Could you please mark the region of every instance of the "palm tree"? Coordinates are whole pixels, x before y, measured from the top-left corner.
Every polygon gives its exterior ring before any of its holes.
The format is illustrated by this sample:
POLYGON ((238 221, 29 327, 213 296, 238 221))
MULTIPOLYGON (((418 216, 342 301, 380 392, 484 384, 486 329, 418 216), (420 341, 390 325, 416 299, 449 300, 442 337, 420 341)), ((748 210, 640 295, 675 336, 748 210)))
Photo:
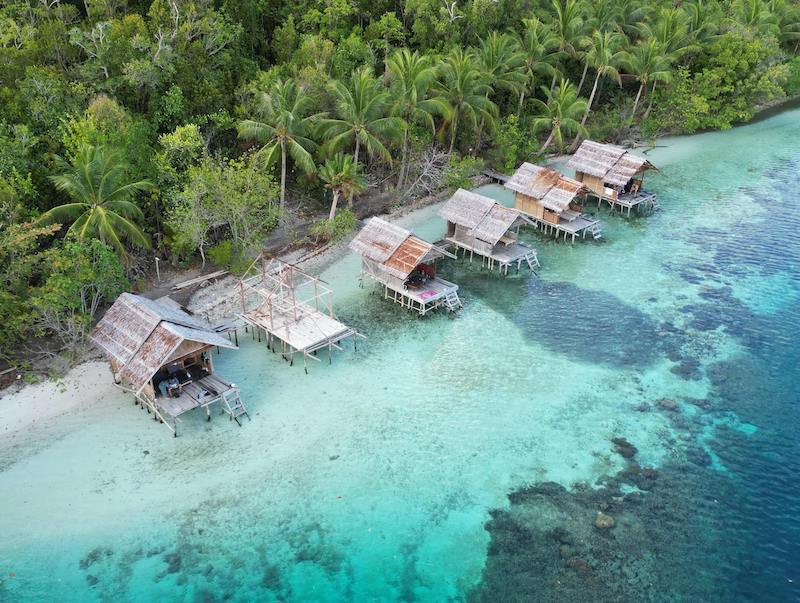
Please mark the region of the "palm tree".
MULTIPOLYGON (((491 92, 495 93, 500 90, 504 90, 516 95, 521 93, 524 88, 526 77, 524 71, 524 58, 513 37, 506 33, 501 34, 493 31, 480 41, 480 46, 477 57, 482 71, 491 87, 491 92)), ((480 149, 485 120, 481 119, 478 127, 476 147, 480 149)))
POLYGON ((658 42, 669 60, 673 62, 680 59, 689 52, 701 49, 689 32, 689 17, 684 10, 676 8, 662 8, 653 22, 643 24, 640 28, 642 39, 652 38, 658 42))
POLYGON ((281 210, 285 209, 286 174, 287 170, 287 155, 291 156, 295 163, 307 174, 314 173, 315 167, 312 154, 318 145, 310 138, 314 122, 320 118, 322 114, 308 115, 312 102, 311 96, 305 94, 302 86, 297 86, 292 79, 276 81, 268 91, 261 91, 258 96, 258 120, 243 120, 237 125, 240 138, 255 140, 263 146, 256 154, 264 158, 266 165, 272 165, 280 155, 281 164, 280 201, 281 210))
POLYGON ((391 112, 404 120, 401 155, 401 163, 397 186, 400 189, 405 183, 408 153, 408 129, 411 123, 421 123, 429 127, 432 133, 435 133, 434 115, 446 116, 448 111, 447 103, 442 97, 429 97, 429 90, 437 72, 431 64, 429 57, 420 55, 417 51, 412 52, 404 48, 395 52, 386 62, 387 71, 391 79, 392 89, 391 94, 396 98, 391 112))
POLYGON ((538 115, 532 122, 535 132, 549 128, 549 135, 539 150, 539 153, 543 153, 554 139, 560 148, 563 148, 563 134, 580 134, 584 132, 584 128, 578 120, 587 109, 587 101, 578 97, 576 87, 569 82, 562 79, 558 87, 552 90, 542 86, 542 91, 547 99, 546 103, 538 99, 533 101, 538 110, 538 115))
POLYGON ((384 143, 397 139, 404 129, 405 123, 400 117, 388 115, 391 104, 391 97, 367 67, 362 67, 352 73, 349 87, 339 81, 334 81, 331 85, 331 91, 335 100, 337 119, 321 119, 321 136, 329 140, 324 146, 324 152, 338 151, 346 146, 353 145, 353 160, 358 164, 361 146, 365 146, 370 157, 378 157, 388 163, 392 161, 391 155, 384 143))
MULTIPOLYGON (((554 30, 559 46, 559 50, 565 55, 577 60, 581 55, 581 49, 586 40, 584 33, 585 29, 582 4, 575 0, 552 0, 552 5, 555 13, 554 18, 554 30)), ((586 75, 585 67, 578 90, 578 94, 586 75)), ((556 78, 554 73, 551 85, 551 89, 555 88, 556 78)))
POLYGON ((559 45, 558 40, 551 29, 534 17, 523 21, 524 29, 517 39, 518 46, 522 54, 524 71, 526 78, 525 85, 520 93, 519 102, 519 113, 521 114, 526 92, 532 90, 537 75, 555 76, 557 71, 554 66, 558 61, 561 54, 557 49, 559 45))
MULTIPOLYGON (((596 75, 585 113, 581 121, 581 126, 584 126, 592 107, 600 80, 604 77, 610 77, 621 86, 621 79, 617 67, 624 58, 624 52, 620 49, 623 39, 623 34, 595 31, 592 36, 584 58, 587 64, 593 67, 596 71, 596 75)), ((578 139, 576 136, 576 144, 578 139)))
POLYGON ((149 190, 153 185, 146 180, 132 181, 126 176, 129 166, 117 152, 108 152, 102 147, 82 145, 70 163, 60 156, 55 156, 55 163, 61 173, 50 177, 58 190, 67 194, 73 201, 50 209, 39 217, 39 222, 48 224, 73 222, 67 232, 67 236, 74 236, 81 241, 90 238, 96 238, 116 249, 120 256, 126 256, 123 239, 137 247, 150 248, 149 239, 135 222, 143 220, 143 213, 132 200, 137 192, 149 190))
POLYGON ((661 46, 654 38, 640 41, 631 51, 626 53, 622 62, 628 71, 640 85, 634 103, 631 118, 635 116, 643 90, 652 82, 652 89, 651 94, 655 91, 656 83, 660 81, 666 82, 671 79, 670 61, 661 46))
POLYGON ((340 152, 328 159, 319 169, 319 177, 325 184, 325 188, 331 190, 333 196, 329 217, 329 221, 335 218, 339 197, 342 193, 350 198, 359 193, 366 187, 366 181, 359 171, 359 167, 351 155, 347 155, 340 152))
POLYGON ((467 51, 455 46, 440 65, 440 77, 436 85, 437 90, 449 105, 449 122, 450 136, 449 153, 453 152, 459 125, 462 120, 475 129, 481 120, 490 128, 494 127, 498 107, 489 99, 492 89, 487 82, 485 76, 479 68, 472 51, 467 51))

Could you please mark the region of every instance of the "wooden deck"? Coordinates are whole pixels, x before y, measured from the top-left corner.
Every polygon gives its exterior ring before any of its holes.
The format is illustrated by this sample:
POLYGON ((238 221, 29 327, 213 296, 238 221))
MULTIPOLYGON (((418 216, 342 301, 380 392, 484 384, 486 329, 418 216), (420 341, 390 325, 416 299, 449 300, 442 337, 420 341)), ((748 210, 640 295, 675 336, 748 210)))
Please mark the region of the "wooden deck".
POLYGON ((631 217, 631 211, 635 208, 637 212, 652 211, 659 209, 656 194, 641 190, 634 193, 626 193, 619 195, 615 198, 607 195, 592 194, 598 198, 598 208, 603 202, 607 203, 612 211, 619 207, 621 213, 627 217, 631 217))
POLYGON ((487 177, 493 182, 504 184, 510 179, 510 175, 503 174, 493 170, 485 169, 480 172, 487 177))
POLYGON ((293 306, 281 308, 273 306, 270 313, 258 308, 253 311, 239 315, 242 320, 254 328, 265 330, 268 348, 277 352, 275 339, 280 343, 280 351, 283 358, 293 364, 293 355, 299 353, 303 355, 304 366, 307 373, 307 359, 320 360, 313 354, 319 350, 327 348, 329 352, 329 363, 332 349, 342 350, 339 342, 350 337, 361 336, 356 330, 342 323, 326 313, 307 303, 297 301, 293 306))
POLYGON ((601 227, 601 221, 587 214, 580 214, 570 220, 562 218, 558 224, 554 224, 531 215, 526 214, 534 223, 534 227, 544 233, 557 239, 562 238, 566 241, 570 236, 572 244, 579 237, 585 240, 587 233, 595 240, 602 238, 601 227))
POLYGON ((458 296, 458 285, 438 277, 426 283, 419 289, 406 289, 390 285, 365 272, 362 276, 362 287, 363 285, 363 275, 372 277, 378 284, 383 286, 384 299, 389 299, 405 308, 413 310, 423 316, 437 309, 442 308, 452 312, 460 309, 463 305, 458 296))
POLYGON ((219 376, 213 373, 202 378, 183 385, 181 394, 177 397, 156 396, 153 400, 139 396, 138 400, 148 412, 152 412, 155 420, 161 420, 173 433, 177 437, 178 422, 181 415, 198 408, 206 409, 207 420, 211 420, 211 406, 216 403, 220 403, 220 411, 228 414, 230 418, 240 424, 239 417, 244 416, 250 417, 240 397, 238 386, 223 379, 219 376))
POLYGON ((493 270, 497 266, 502 273, 507 274, 509 267, 515 267, 518 272, 524 263, 531 270, 540 266, 535 250, 525 245, 514 242, 507 245, 501 244, 496 245, 488 255, 475 249, 468 243, 453 237, 447 237, 435 244, 445 248, 454 247, 457 258, 459 249, 463 250, 463 258, 468 256, 471 262, 475 254, 480 256, 482 266, 486 263, 489 270, 493 270))

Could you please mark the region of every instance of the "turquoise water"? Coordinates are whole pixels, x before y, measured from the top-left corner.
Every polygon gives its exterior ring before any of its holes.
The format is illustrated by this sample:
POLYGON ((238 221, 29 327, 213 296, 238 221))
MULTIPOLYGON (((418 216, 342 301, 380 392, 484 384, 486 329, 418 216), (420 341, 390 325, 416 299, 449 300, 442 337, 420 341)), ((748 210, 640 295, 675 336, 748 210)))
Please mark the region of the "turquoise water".
MULTIPOLYGON (((259 342, 240 336, 241 349, 214 357, 218 372, 239 383, 253 419, 240 429, 226 420, 187 419, 177 440, 120 394, 40 426, 21 438, 0 443, 0 600, 362 601, 529 600, 667 600, 796 599, 800 597, 797 408, 800 277, 797 210, 800 110, 727 132, 664 140, 648 156, 661 170, 647 179, 663 209, 653 216, 626 220, 603 211, 605 240, 570 246, 525 234, 540 254, 540 274, 502 278, 467 263, 446 263, 443 276, 460 284, 464 308, 457 317, 417 318, 357 285, 358 261, 351 253, 329 261, 320 274, 334 289, 338 317, 369 336, 365 343, 309 368, 290 367, 259 342), (637 447, 634 466, 614 450, 611 438, 624 437, 637 447), (604 508, 618 523, 609 533, 593 528, 594 515, 604 508), (674 399, 678 410, 664 410, 655 400, 674 399)), ((434 206, 400 220, 424 238, 438 240, 445 228, 434 206)), ((510 204, 503 189, 490 185, 480 190, 510 204)))

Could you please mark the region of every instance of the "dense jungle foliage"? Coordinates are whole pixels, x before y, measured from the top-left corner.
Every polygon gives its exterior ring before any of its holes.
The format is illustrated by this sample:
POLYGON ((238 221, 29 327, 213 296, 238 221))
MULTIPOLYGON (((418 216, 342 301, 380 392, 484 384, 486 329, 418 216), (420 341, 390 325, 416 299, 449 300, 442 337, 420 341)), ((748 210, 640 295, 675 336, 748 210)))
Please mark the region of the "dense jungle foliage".
POLYGON ((333 239, 353 227, 353 214, 347 208, 371 195, 392 194, 397 204, 461 182, 484 161, 502 171, 546 153, 565 152, 584 136, 618 142, 646 139, 660 133, 727 127, 750 119, 761 106, 797 94, 800 87, 800 7, 792 0, 371 0, 152 0, 6 0, 0 7, 0 265, 2 272, 0 354, 8 358, 15 345, 36 335, 54 336, 70 350, 83 338, 97 309, 152 268, 154 256, 232 264, 261 247, 274 227, 296 223, 301 214, 317 221, 308 236, 333 239))

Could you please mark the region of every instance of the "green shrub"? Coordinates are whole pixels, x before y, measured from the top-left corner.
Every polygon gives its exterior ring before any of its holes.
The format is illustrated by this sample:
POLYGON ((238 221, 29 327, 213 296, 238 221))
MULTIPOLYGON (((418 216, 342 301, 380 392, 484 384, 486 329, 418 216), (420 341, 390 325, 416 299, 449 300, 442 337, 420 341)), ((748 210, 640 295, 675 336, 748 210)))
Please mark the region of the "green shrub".
POLYGON ((464 188, 468 189, 472 187, 472 183, 471 178, 477 174, 483 166, 483 161, 478 158, 470 156, 459 157, 453 154, 445 173, 445 182, 446 186, 453 189, 460 188, 464 188))
POLYGON ((337 214, 333 220, 326 219, 316 222, 310 230, 310 234, 315 238, 317 242, 325 242, 330 241, 335 242, 341 240, 355 230, 357 220, 355 214, 348 209, 342 209, 337 214))
POLYGON ((241 274, 248 268, 252 260, 242 253, 241 250, 237 249, 230 240, 226 240, 207 249, 206 254, 211 261, 215 264, 222 267, 228 268, 231 272, 241 274))

